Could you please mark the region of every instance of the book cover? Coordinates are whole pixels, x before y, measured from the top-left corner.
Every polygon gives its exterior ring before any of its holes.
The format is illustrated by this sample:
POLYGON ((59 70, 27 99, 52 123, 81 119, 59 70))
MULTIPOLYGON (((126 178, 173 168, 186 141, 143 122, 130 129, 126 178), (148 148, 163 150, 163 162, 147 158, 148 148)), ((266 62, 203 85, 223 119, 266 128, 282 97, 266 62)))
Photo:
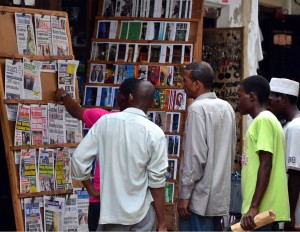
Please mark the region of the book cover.
POLYGON ((173 45, 172 63, 179 64, 183 63, 183 46, 185 45, 173 45))
POLYGON ((166 179, 172 180, 176 180, 177 174, 177 170, 178 160, 176 159, 168 159, 168 166, 167 171, 165 175, 166 179))
POLYGON ((108 59, 109 49, 109 43, 97 43, 98 52, 97 53, 96 59, 98 60, 102 60, 104 61, 108 59))
POLYGON ((174 183, 168 182, 166 182, 164 190, 165 194, 164 192, 165 196, 164 197, 164 202, 169 203, 173 203, 174 201, 174 183))
POLYGON ((172 109, 177 110, 185 110, 186 108, 186 94, 184 90, 182 89, 176 89, 178 90, 173 90, 174 98, 174 108, 172 109))
POLYGON ((147 29, 148 25, 148 22, 142 22, 141 31, 140 41, 141 40, 145 40, 146 38, 147 29))
POLYGON ((166 121, 166 112, 158 111, 156 111, 154 116, 154 120, 153 122, 157 125, 164 131, 165 131, 166 121))
POLYGON ((171 23, 166 23, 165 34, 164 40, 169 41, 173 41, 175 40, 176 28, 175 29, 176 24, 173 22, 171 23))
POLYGON ((127 48, 127 44, 118 44, 117 53, 117 57, 116 61, 124 61, 126 60, 127 48))
POLYGON ((121 26, 120 39, 127 39, 129 24, 129 22, 127 21, 122 21, 121 26))
POLYGON ((193 53, 192 48, 193 50, 193 46, 191 45, 184 45, 184 52, 183 63, 188 64, 192 62, 193 53))
POLYGON ((154 98, 154 104, 153 108, 160 108, 160 93, 159 89, 155 89, 154 98))
POLYGON ((161 53, 161 45, 151 45, 150 50, 150 57, 149 62, 159 62, 160 57, 161 53))
POLYGON ((95 106, 96 104, 97 95, 98 87, 90 86, 86 86, 85 88, 84 105, 89 106, 95 106))
POLYGON ((134 65, 130 65, 124 64, 126 65, 117 65, 116 68, 115 80, 114 82, 115 84, 119 84, 123 83, 124 80, 128 78, 133 78, 134 76, 134 65))
POLYGON ((114 83, 115 75, 115 69, 116 65, 112 64, 106 64, 106 69, 104 83, 114 83))
POLYGON ((117 52, 117 48, 118 44, 114 43, 110 43, 109 45, 108 60, 109 61, 115 61, 116 59, 117 52))
POLYGON ((172 0, 170 6, 170 18, 179 18, 180 14, 180 0, 172 0))
POLYGON ((137 75, 136 75, 138 79, 148 80, 147 79, 148 75, 148 66, 146 65, 139 65, 138 67, 138 71, 137 75))
POLYGON ((172 123, 171 132, 179 133, 180 125, 180 113, 172 113, 172 123))
POLYGON ((112 106, 112 87, 100 87, 101 89, 100 106, 104 106, 107 107, 112 106))
POLYGON ((160 66, 160 85, 162 86, 169 85, 167 86, 172 86, 173 84, 173 68, 175 67, 171 66, 160 66))
POLYGON ((138 45, 138 51, 137 62, 148 62, 149 46, 150 45, 138 45))
POLYGON ((114 20, 98 20, 97 34, 97 38, 104 38, 115 39, 117 30, 117 27, 118 21, 114 20))
POLYGON ((90 66, 89 82, 92 83, 104 83, 104 77, 106 70, 106 65, 104 64, 93 64, 93 62, 90 66))
POLYGON ((113 99, 113 101, 112 106, 116 108, 118 108, 119 107, 118 102, 118 98, 119 88, 117 87, 112 87, 113 99))
POLYGON ((127 60, 125 61, 129 62, 133 62, 134 61, 135 49, 136 51, 135 47, 136 49, 136 44, 128 44, 128 48, 127 51, 128 49, 127 60))
POLYGON ((127 38, 129 40, 139 40, 140 36, 141 36, 141 32, 142 24, 141 22, 130 22, 129 27, 127 38))
POLYGON ((168 156, 175 156, 179 157, 180 151, 180 136, 178 135, 168 135, 166 136, 167 140, 168 152, 168 156))
POLYGON ((102 16, 108 17, 111 16, 115 16, 116 4, 116 0, 104 0, 103 5, 103 9, 102 16))
POLYGON ((174 66, 173 84, 175 86, 182 88, 183 86, 183 81, 184 67, 182 66, 174 66))
POLYGON ((132 16, 133 2, 133 0, 119 0, 118 5, 120 1, 121 3, 121 10, 120 15, 117 16, 121 16, 128 17, 132 16))
POLYGON ((159 86, 160 76, 160 66, 156 65, 152 65, 148 66, 148 81, 150 81, 153 85, 158 86, 159 86))
POLYGON ((179 156, 180 152, 180 136, 174 136, 174 142, 175 140, 174 147, 174 151, 173 155, 176 156, 180 157, 179 156))
POLYGON ((189 29, 189 23, 176 23, 175 42, 176 41, 188 41, 189 29))
POLYGON ((147 114, 148 119, 152 122, 154 122, 155 115, 154 117, 155 114, 155 111, 148 111, 147 114))

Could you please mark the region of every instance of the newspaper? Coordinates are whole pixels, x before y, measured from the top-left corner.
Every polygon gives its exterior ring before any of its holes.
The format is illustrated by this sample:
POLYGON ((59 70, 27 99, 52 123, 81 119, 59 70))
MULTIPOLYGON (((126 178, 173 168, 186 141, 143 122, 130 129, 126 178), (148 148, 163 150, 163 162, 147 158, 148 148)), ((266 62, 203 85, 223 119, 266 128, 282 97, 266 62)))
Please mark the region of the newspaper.
POLYGON ((30 106, 28 105, 18 104, 18 109, 16 122, 15 127, 15 131, 14 144, 18 146, 21 145, 31 145, 31 135, 30 116, 30 106))
POLYGON ((36 53, 37 55, 48 56, 52 55, 52 40, 51 23, 51 19, 49 15, 34 14, 35 20, 35 31, 37 52, 36 53))
POLYGON ((80 231, 89 231, 88 228, 88 217, 89 199, 89 195, 87 191, 88 190, 82 189, 74 188, 73 191, 78 197, 78 214, 79 226, 77 230, 80 231))
POLYGON ((49 140, 49 144, 60 144, 65 143, 65 136, 64 130, 65 132, 64 117, 65 107, 62 105, 57 105, 52 103, 48 103, 48 124, 49 140))
POLYGON ((19 54, 30 55, 35 55, 36 53, 36 48, 34 32, 33 23, 31 14, 19 13, 15 13, 15 18, 16 30, 17 40, 18 52, 19 54))
POLYGON ((40 76, 42 63, 38 61, 31 61, 28 59, 24 58, 23 60, 24 64, 24 99, 42 100, 42 95, 41 78, 40 76))
MULTIPOLYGON (((17 61, 6 59, 5 62, 5 95, 6 99, 22 99, 23 97, 23 64, 21 61, 17 61)), ((16 121, 16 118, 18 106, 16 105, 8 104, 7 107, 8 120, 16 121)))
POLYGON ((37 181, 38 181, 37 187, 39 192, 42 191, 53 191, 55 186, 54 169, 54 157, 55 157, 54 153, 54 149, 49 149, 39 148, 38 165, 38 177, 37 181))
POLYGON ((66 110, 65 113, 65 124, 66 138, 66 142, 69 143, 77 143, 81 141, 82 139, 82 121, 72 117, 66 110))
POLYGON ((53 73, 57 72, 57 61, 44 61, 42 65, 41 72, 48 72, 53 73))
POLYGON ((48 132, 47 111, 48 108, 47 105, 40 105, 32 104, 30 107, 30 112, 31 118, 30 123, 31 125, 32 145, 48 144, 49 143, 48 132))
POLYGON ((23 193, 36 192, 37 188, 36 187, 36 153, 35 149, 22 149, 21 151, 20 162, 20 166, 19 164, 20 170, 19 169, 20 178, 20 193, 23 193))
POLYGON ((41 214, 39 202, 36 202, 30 198, 25 198, 24 201, 24 209, 25 227, 25 231, 43 231, 41 214))
POLYGON ((78 228, 79 224, 78 219, 78 205, 77 203, 78 199, 77 195, 71 195, 67 197, 66 202, 65 208, 64 221, 63 230, 66 231, 74 231, 78 228))
POLYGON ((68 56, 69 54, 69 48, 68 39, 66 31, 66 18, 55 16, 52 15, 51 18, 52 41, 52 43, 53 55, 58 56, 68 56))
POLYGON ((63 231, 63 218, 65 206, 65 200, 64 198, 56 197, 44 196, 44 227, 45 231, 63 231))
POLYGON ((57 154, 55 163, 55 167, 56 189, 70 189, 74 186, 72 186, 71 169, 71 159, 70 155, 69 150, 68 148, 64 148, 62 149, 58 148, 57 150, 57 154))
POLYGON ((58 60, 58 88, 63 88, 74 100, 76 96, 75 93, 75 85, 77 68, 79 64, 79 61, 73 60, 63 61, 65 60, 58 60))

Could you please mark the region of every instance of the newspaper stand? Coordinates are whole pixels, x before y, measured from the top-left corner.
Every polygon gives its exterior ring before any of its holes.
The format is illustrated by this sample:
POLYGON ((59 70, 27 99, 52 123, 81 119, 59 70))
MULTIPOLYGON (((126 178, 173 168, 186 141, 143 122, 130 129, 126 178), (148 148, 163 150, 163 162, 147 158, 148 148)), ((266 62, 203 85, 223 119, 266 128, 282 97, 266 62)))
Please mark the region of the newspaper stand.
MULTIPOLYGON (((24 57, 33 60, 45 61, 62 60, 70 60, 74 59, 71 41, 69 24, 68 23, 68 16, 66 12, 43 10, 22 8, 12 7, 0 6, 0 75, 1 79, 0 84, 0 90, 1 112, 0 116, 7 163, 8 168, 10 185, 12 198, 16 228, 17 231, 24 231, 24 216, 21 205, 21 199, 26 198, 32 198, 47 195, 59 195, 70 194, 74 191, 71 189, 39 192, 33 193, 20 193, 19 184, 19 176, 18 165, 15 164, 14 157, 14 151, 32 148, 34 149, 43 148, 77 147, 78 143, 55 144, 43 145, 14 146, 14 135, 15 121, 8 121, 6 106, 8 104, 40 104, 55 103, 54 94, 57 88, 57 73, 41 73, 42 96, 42 100, 21 100, 5 99, 5 91, 4 87, 5 73, 5 59, 20 59, 24 57), (18 54, 17 42, 15 24, 15 13, 33 14, 52 15, 66 18, 66 31, 68 39, 69 55, 67 56, 42 56, 22 55, 18 54)), ((78 94, 78 87, 76 82, 76 98, 79 103, 78 94)), ((82 186, 77 182, 73 182, 73 186, 82 186)))

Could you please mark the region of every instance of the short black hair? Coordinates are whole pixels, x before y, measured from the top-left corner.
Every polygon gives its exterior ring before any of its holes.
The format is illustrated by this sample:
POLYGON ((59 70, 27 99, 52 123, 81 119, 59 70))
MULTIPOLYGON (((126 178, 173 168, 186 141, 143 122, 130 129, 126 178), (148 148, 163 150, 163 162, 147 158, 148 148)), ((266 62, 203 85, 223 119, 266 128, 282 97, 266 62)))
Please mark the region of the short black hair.
POLYGON ((268 102, 268 100, 270 93, 270 86, 268 81, 267 80, 267 79, 260 75, 252 75, 254 76, 250 76, 241 81, 240 86, 242 86, 247 94, 248 93, 252 92, 255 93, 258 98, 258 100, 260 104, 264 104, 268 102))
POLYGON ((134 78, 127 78, 129 79, 125 79, 123 83, 121 85, 119 89, 119 90, 125 98, 126 99, 128 100, 130 94, 134 95, 136 94, 139 87, 140 83, 142 80, 134 78))
POLYGON ((194 81, 198 80, 199 81, 203 84, 205 88, 210 89, 214 81, 214 72, 212 68, 209 63, 202 61, 200 62, 193 62, 186 66, 185 70, 191 70, 190 78, 194 81))

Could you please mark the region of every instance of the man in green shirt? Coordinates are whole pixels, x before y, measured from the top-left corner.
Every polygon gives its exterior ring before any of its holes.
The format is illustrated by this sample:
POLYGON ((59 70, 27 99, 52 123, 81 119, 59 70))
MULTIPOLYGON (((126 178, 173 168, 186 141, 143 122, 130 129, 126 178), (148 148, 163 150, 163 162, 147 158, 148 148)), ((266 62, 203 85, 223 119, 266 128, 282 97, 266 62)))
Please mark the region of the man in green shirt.
MULTIPOLYGON (((257 227, 254 222, 254 217, 259 213, 269 210, 273 210, 276 215, 275 221, 290 221, 288 192, 285 168, 285 144, 284 133, 280 123, 274 115, 269 111, 267 111, 267 103, 270 92, 270 87, 268 82, 263 76, 255 75, 247 78, 242 81, 238 90, 240 110, 242 115, 250 114, 253 120, 246 133, 246 138, 242 160, 242 196, 243 200, 241 225, 244 230, 253 230, 257 227)), ((267 230, 275 229, 272 224, 260 229, 267 230)))

